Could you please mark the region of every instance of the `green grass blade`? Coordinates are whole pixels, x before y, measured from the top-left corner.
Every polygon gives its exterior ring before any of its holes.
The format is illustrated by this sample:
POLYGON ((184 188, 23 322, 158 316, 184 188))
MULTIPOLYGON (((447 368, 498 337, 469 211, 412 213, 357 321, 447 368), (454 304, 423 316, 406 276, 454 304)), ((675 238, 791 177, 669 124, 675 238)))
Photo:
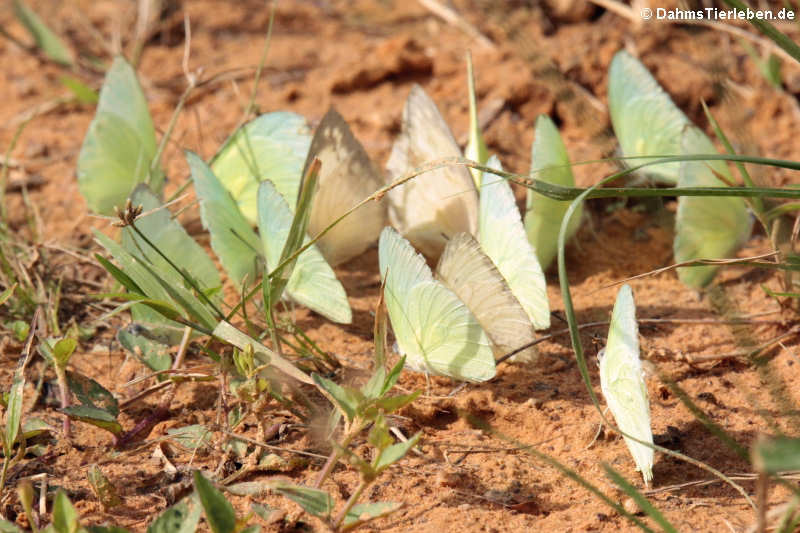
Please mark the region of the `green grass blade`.
POLYGON ((665 533, 677 533, 678 530, 671 524, 657 508, 650 503, 648 499, 631 484, 620 474, 607 464, 603 463, 603 468, 607 474, 618 487, 635 501, 639 508, 654 520, 662 529, 665 533))
POLYGON ((19 21, 23 24, 34 40, 38 48, 50 59, 62 65, 68 66, 72 66, 74 62, 74 57, 72 52, 65 42, 52 31, 41 19, 38 15, 21 0, 14 0, 13 5, 15 14, 19 21))

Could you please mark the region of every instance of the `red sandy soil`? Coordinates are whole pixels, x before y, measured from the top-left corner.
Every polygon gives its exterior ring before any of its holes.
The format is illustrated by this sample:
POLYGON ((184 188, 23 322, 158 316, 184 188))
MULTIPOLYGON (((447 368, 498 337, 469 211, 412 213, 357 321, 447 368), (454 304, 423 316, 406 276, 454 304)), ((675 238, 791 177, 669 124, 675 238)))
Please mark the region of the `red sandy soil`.
MULTIPOLYGON (((614 145, 606 109, 607 68, 615 51, 626 47, 640 57, 690 118, 710 132, 700 104, 703 98, 741 151, 790 160, 800 154, 800 115, 794 92, 800 92, 800 65, 784 64, 785 91, 771 89, 735 38, 713 29, 655 22, 638 27, 616 15, 580 5, 559 18, 554 8, 520 1, 499 3, 459 0, 453 6, 494 44, 484 47, 416 2, 323 0, 279 3, 266 69, 255 100, 261 111, 293 110, 316 122, 335 104, 376 162, 383 166, 399 128, 403 103, 412 83, 420 83, 437 102, 457 138, 464 142, 468 126, 464 50, 473 49, 481 108, 497 110, 486 125, 486 142, 512 172, 528 172, 535 117, 548 112, 559 124, 573 162, 613 156, 614 145)), ((534 366, 501 364, 496 378, 448 396, 457 384, 446 378, 431 379, 431 397, 422 397, 391 420, 407 435, 422 431, 421 454, 411 454, 378 480, 365 497, 366 501, 403 501, 404 509, 363 529, 386 531, 616 531, 635 528, 585 489, 519 447, 530 444, 579 473, 619 502, 627 499, 605 476, 600 463, 607 462, 638 486, 643 485, 622 440, 606 431, 595 439, 601 421, 578 372, 569 338, 558 336, 540 344, 540 361, 534 366), (480 417, 498 433, 491 435, 471 427, 458 411, 480 417)), ((680 284, 672 271, 631 281, 640 318, 713 319, 770 312, 747 325, 666 323, 641 325, 642 353, 658 370, 648 382, 656 441, 730 475, 751 473, 750 465, 709 433, 656 375, 672 379, 717 423, 745 446, 775 426, 797 436, 798 369, 796 337, 769 350, 764 368, 731 358, 691 363, 686 358, 734 353, 790 330, 796 316, 765 295, 761 285, 780 291, 779 277, 770 271, 734 266, 723 271, 713 289, 702 296, 680 284)), ((231 76, 194 91, 180 117, 163 160, 174 190, 189 174, 180 150, 189 148, 208 158, 238 123, 253 88, 253 71, 260 57, 269 11, 258 1, 193 0, 175 6, 145 48, 139 71, 156 125, 164 131, 183 88, 183 14, 192 22, 190 71, 201 69, 204 80, 228 70, 231 76)), ((169 476, 152 454, 169 428, 216 421, 217 384, 180 384, 166 416, 135 449, 114 452, 108 434, 75 422, 71 441, 56 436, 41 459, 25 461, 11 472, 2 514, 25 523, 11 488, 20 477, 46 472, 51 484, 65 488, 87 524, 115 523, 140 532, 189 480, 188 467, 215 470, 223 458, 217 433, 209 446, 193 453, 167 441, 161 447, 180 472, 169 476), (124 500, 120 506, 104 511, 87 482, 86 469, 97 463, 124 500)), ((90 217, 75 181, 76 156, 93 113, 92 107, 63 103, 40 113, 28 124, 11 156, 19 163, 10 173, 12 183, 31 183, 27 209, 18 188, 8 194, 9 224, 23 236, 35 239, 47 253, 47 276, 65 278, 61 321, 91 322, 102 314, 87 295, 110 289, 110 279, 93 260, 92 226, 111 232, 108 221, 90 217), (27 219, 39 216, 39 235, 31 235, 27 219)), ((607 320, 617 289, 610 284, 672 263, 672 201, 659 213, 642 203, 592 202, 576 241, 567 250, 568 273, 579 322, 607 320)), ((756 521, 754 511, 739 493, 724 483, 678 486, 687 482, 714 479, 707 471, 657 452, 650 500, 682 531, 743 531, 756 521)), ((350 384, 365 379, 372 361, 372 316, 378 296, 377 252, 371 250, 337 270, 355 312, 353 325, 339 327, 303 309, 295 312, 296 323, 345 366, 336 380, 350 384)), ((67 93, 59 81, 65 71, 0 38, 0 147, 8 146, 25 114, 67 93)), ((129 51, 135 3, 33 0, 29 3, 74 45, 107 60, 116 33, 129 51), (91 37, 87 22, 98 30, 101 40, 91 37)), ((112 339, 127 317, 100 322, 96 336, 82 343, 71 364, 125 399, 152 382, 122 386, 148 372, 112 339)), ((330 449, 286 410, 272 405, 263 412, 265 425, 290 424, 274 445, 326 454, 330 449)), ((282 497, 231 497, 240 514, 255 500, 281 510, 264 530, 323 529, 322 524, 282 497)), ((282 472, 253 473, 242 480, 256 481, 280 476, 311 485, 323 462, 280 452, 289 462, 282 472)), ((357 472, 340 466, 324 486, 340 503, 357 485, 357 472)), ((153 411, 162 397, 155 394, 125 410, 119 419, 127 430, 153 411)), ((583 330, 595 393, 600 394, 594 355, 606 339, 604 328, 583 330)), ((5 334, 0 383, 6 391, 22 347, 5 334)), ((579 186, 592 184, 615 168, 608 163, 574 167, 579 186)), ((795 174, 764 168, 752 170, 765 185, 799 183, 795 174)), ((60 415, 51 407, 27 401, 26 416, 40 416, 60 428, 60 415)), ((24 41, 26 35, 6 4, 0 11, 1 26, 24 41)), ((398 384, 401 391, 426 390, 425 376, 405 371, 398 384)), ((768 252, 768 239, 757 231, 740 256, 768 252)), ((552 310, 564 310, 556 275, 547 276, 552 310)), ((196 209, 181 217, 202 242, 196 209)), ((98 88, 103 75, 82 70, 77 77, 98 88)), ((771 506, 787 501, 787 490, 774 487, 769 496, 771 506)), ((40 360, 31 364, 28 380, 36 380, 44 367, 40 360)), ((257 439, 256 420, 248 420, 243 433, 257 439)), ((222 470, 227 476, 242 465, 228 459, 222 470)), ((753 498, 756 484, 747 478, 739 482, 753 498)), ((208 362, 192 350, 188 367, 208 362)), ((355 444, 357 454, 369 451, 363 440, 355 444)), ((553 332, 564 326, 554 318, 553 332)))

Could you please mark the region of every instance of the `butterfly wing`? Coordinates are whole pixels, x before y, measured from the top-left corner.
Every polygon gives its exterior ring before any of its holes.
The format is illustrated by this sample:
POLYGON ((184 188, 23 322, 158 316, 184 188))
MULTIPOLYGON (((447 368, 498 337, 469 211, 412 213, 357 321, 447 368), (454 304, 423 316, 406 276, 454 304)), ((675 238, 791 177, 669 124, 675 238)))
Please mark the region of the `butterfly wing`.
MULTIPOLYGON (((529 241, 534 248, 541 268, 546 270, 557 255, 558 247, 558 237, 563 218, 571 202, 554 200, 528 189, 525 220, 525 228, 529 241)), ((531 151, 532 165, 537 172, 532 169, 532 177, 546 182, 568 187, 574 187, 575 183, 566 149, 557 128, 550 118, 542 114, 536 121, 535 136, 531 151)), ((567 241, 575 234, 580 224, 583 210, 582 205, 571 217, 567 230, 567 241)))
MULTIPOLYGON (((550 327, 550 317, 545 278, 535 253, 527 238, 511 187, 506 180, 497 176, 486 173, 482 177, 482 184, 480 194, 480 209, 479 240, 481 248, 496 266, 536 329, 545 329, 550 327)), ((488 165, 502 171, 499 161, 493 156, 488 165)))
MULTIPOLYGON (((618 426, 623 432, 645 442, 653 443, 648 394, 639 354, 638 331, 635 315, 635 306, 630 285, 623 285, 619 291, 612 315, 607 344, 600 360, 600 377, 603 394, 618 426)), ((652 480, 653 448, 644 445, 625 437, 625 441, 646 484, 652 480)))
POLYGON ((385 284, 385 302, 400 351, 407 357, 406 364, 414 370, 469 381, 486 381, 495 375, 494 357, 487 337, 477 320, 462 301, 452 292, 434 279, 423 257, 414 250, 412 246, 393 229, 387 227, 382 231, 379 243, 379 257, 381 274, 385 284))
POLYGON ((91 210, 99 214, 114 215, 114 207, 121 207, 137 183, 148 181, 153 191, 160 193, 165 177, 159 168, 151 170, 151 165, 156 153, 156 140, 155 131, 145 98, 132 67, 122 58, 118 56, 114 61, 106 76, 100 95, 96 113, 85 138, 78 158, 77 173, 79 188, 91 210))
MULTIPOLYGON (((691 123, 644 66, 636 59, 625 51, 620 51, 614 57, 610 66, 608 94, 610 117, 624 156, 658 156, 677 155, 681 153, 681 138, 684 128, 691 123)), ((675 184, 678 180, 680 162, 672 162, 646 167, 644 172, 667 184, 675 184)), ((632 160, 630 165, 639 165, 647 160, 632 160)))
MULTIPOLYGON (((480 244, 469 234, 459 233, 448 242, 437 266, 436 276, 463 301, 479 322, 491 341, 498 356, 503 355, 535 340, 534 328, 526 312, 512 292, 503 276, 492 261, 481 248, 480 244)), ((519 359, 528 361, 536 359, 536 350, 531 347, 519 353, 519 359)))
MULTIPOLYGON (((437 259, 443 250, 448 238, 460 232, 473 234, 477 231, 478 213, 478 195, 472 178, 466 167, 452 166, 425 173, 388 192, 390 223, 418 249, 431 259, 437 259)), ((444 120, 433 102, 420 86, 415 85, 411 90, 404 109, 402 130, 393 147, 387 166, 390 181, 394 181, 406 173, 427 162, 446 157, 461 157, 461 152, 444 120)))
POLYGON ((201 217, 204 227, 209 231, 212 247, 232 281, 238 285, 242 284, 246 278, 251 283, 256 279, 256 263, 262 249, 261 242, 248 222, 239 211, 237 204, 212 171, 197 154, 187 151, 186 156, 197 196, 199 200, 201 217))
POLYGON ((309 128, 303 117, 292 112, 274 112, 264 114, 240 127, 223 145, 211 162, 211 168, 220 181, 235 200, 243 216, 254 227, 257 222, 257 206, 258 184, 269 177, 293 209, 297 200, 303 165, 311 140, 309 128))
MULTIPOLYGON (((675 225, 674 255, 677 263, 701 258, 710 259, 730 257, 750 235, 752 228, 752 219, 742 198, 732 197, 679 197, 675 225)), ((730 171, 723 161, 686 161, 681 164, 679 187, 725 187, 725 183, 716 176, 720 175, 731 181, 730 171)), ((714 277, 717 266, 704 266, 678 268, 678 276, 682 282, 692 287, 706 286, 714 277)), ((683 145, 687 153, 709 154, 716 153, 716 149, 710 139, 697 128, 690 128, 684 134, 683 145)))
MULTIPOLYGON (((322 165, 318 181, 318 189, 314 197, 308 229, 309 235, 316 235, 358 203, 383 186, 383 181, 362 146, 354 136, 347 124, 337 111, 331 108, 320 123, 312 141, 306 163, 307 167, 315 157, 321 159, 322 165)), ((375 242, 386 222, 386 208, 385 203, 374 201, 363 206, 342 220, 317 242, 320 251, 333 267, 364 252, 370 244, 375 242)))
MULTIPOLYGON (((344 289, 318 249, 313 244, 309 249, 302 253, 297 260, 287 283, 286 292, 293 300, 317 312, 335 322, 348 323, 352 322, 352 313, 344 289)), ((268 270, 277 267, 290 232, 293 219, 293 214, 284 198, 270 180, 260 182, 258 194, 258 224, 268 270)))

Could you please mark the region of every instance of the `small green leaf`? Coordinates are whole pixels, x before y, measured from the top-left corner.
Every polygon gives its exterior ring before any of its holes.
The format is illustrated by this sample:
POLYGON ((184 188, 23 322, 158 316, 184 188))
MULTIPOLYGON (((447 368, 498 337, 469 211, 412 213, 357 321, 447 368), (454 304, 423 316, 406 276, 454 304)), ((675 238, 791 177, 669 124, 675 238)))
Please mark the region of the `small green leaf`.
POLYGON ((67 378, 69 389, 84 406, 100 409, 107 412, 116 419, 119 413, 118 402, 111 392, 94 380, 75 372, 67 371, 67 378))
POLYGON ((343 522, 343 530, 349 530, 365 522, 378 518, 383 517, 396 511, 403 507, 403 503, 387 502, 376 502, 374 503, 356 504, 348 511, 343 522))
POLYGON ((71 51, 64 41, 53 32, 47 26, 34 11, 27 6, 22 0, 14 0, 14 11, 17 18, 22 23, 33 38, 38 48, 50 59, 60 64, 67 66, 71 66, 74 61, 73 55, 71 51))
POLYGON ((116 420, 116 418, 107 411, 96 408, 84 406, 68 406, 59 410, 71 418, 90 424, 105 430, 116 436, 121 435, 123 431, 122 427, 116 420))
POLYGON ((211 434, 205 426, 200 424, 196 424, 178 428, 167 429, 167 433, 179 444, 188 449, 196 449, 209 444, 211 438, 211 434))
POLYGON ((418 398, 422 391, 414 391, 416 392, 406 395, 402 395, 382 398, 375 402, 375 407, 381 409, 387 414, 398 410, 411 403, 417 398, 418 398))
POLYGON ((343 414, 347 418, 348 422, 352 422, 364 400, 363 394, 354 389, 343 387, 315 373, 311 375, 317 385, 343 414))
MULTIPOLYGON (((469 99, 469 114, 470 120, 468 145, 465 148, 464 156, 468 159, 475 161, 481 164, 485 164, 489 158, 489 154, 488 149, 481 133, 478 118, 476 90, 475 89, 475 79, 471 54, 468 50, 466 57, 467 59, 467 75, 469 99)), ((468 168, 477 186, 480 189, 482 172, 473 168, 468 168)))
POLYGON ((201 516, 202 506, 192 497, 174 505, 163 512, 147 529, 147 533, 194 533, 201 516))
POLYGON ((26 339, 30 330, 30 326, 27 322, 20 320, 15 320, 9 324, 9 328, 12 332, 14 334, 14 338, 19 342, 24 342, 26 339))
POLYGON ((103 257, 99 254, 95 254, 96 259, 115 279, 118 282, 128 291, 142 296, 146 296, 144 292, 133 279, 115 265, 103 257))
POLYGON ((236 516, 232 505, 224 496, 221 492, 216 489, 211 482, 202 475, 199 471, 194 471, 194 485, 205 512, 206 519, 211 529, 215 533, 234 533, 236 526, 236 516))
POLYGON ((619 488, 634 500, 638 507, 660 525, 663 531, 667 533, 677 533, 677 529, 671 524, 657 508, 652 505, 648 499, 631 484, 620 474, 610 466, 604 463, 603 467, 606 473, 619 488))
POLYGON ((52 517, 54 529, 59 533, 77 533, 79 526, 79 516, 66 494, 63 490, 59 489, 56 494, 53 505, 52 517))
POLYGON ((368 435, 368 442, 380 451, 385 449, 392 444, 393 440, 389 433, 388 426, 385 417, 379 414, 375 419, 372 427, 368 435))
POLYGON ((419 432, 405 442, 398 443, 388 447, 381 452, 375 464, 375 469, 378 474, 392 464, 404 457, 409 450, 418 443, 421 436, 421 432, 419 432))
POLYGON ((73 338, 62 338, 55 343, 53 347, 53 357, 56 364, 63 368, 65 367, 77 347, 77 340, 73 338))
POLYGON ((269 482, 255 481, 248 482, 241 482, 226 486, 225 490, 231 494, 241 496, 261 496, 271 489, 269 482))
POLYGON ((9 394, 6 423, 5 428, 5 451, 6 457, 10 457, 19 432, 23 403, 23 396, 25 381, 21 371, 17 371, 14 376, 11 389, 9 394))
POLYGON ((90 87, 79 80, 71 76, 63 76, 60 80, 61 84, 71 92, 79 103, 86 104, 96 104, 99 99, 98 93, 90 87))
POLYGON ((404 354, 400 359, 394 367, 392 368, 387 376, 382 388, 380 396, 384 396, 396 383, 405 365, 406 357, 404 354))
POLYGON ((118 495, 116 488, 108 479, 97 465, 93 464, 89 469, 87 474, 88 480, 96 496, 102 505, 104 509, 109 509, 119 505, 123 502, 118 495))
POLYGON ((780 472, 800 469, 800 439, 781 436, 774 437, 763 437, 759 439, 753 447, 751 454, 753 465, 757 471, 769 474, 775 474, 780 472))
POLYGON ((229 323, 225 321, 220 321, 217 325, 213 332, 214 336, 237 347, 243 351, 248 345, 252 347, 255 356, 261 363, 273 366, 282 372, 304 383, 313 385, 314 381, 306 374, 293 365, 290 361, 281 357, 281 356, 237 329, 229 323))
POLYGON ((45 421, 39 418, 27 418, 22 425, 22 434, 25 440, 30 440, 46 432, 53 432, 53 428, 45 421))
POLYGON ((367 383, 361 389, 362 394, 368 399, 375 399, 379 398, 382 392, 386 377, 386 369, 382 366, 378 366, 375 372, 367 383))
POLYGON ((172 358, 169 352, 169 346, 166 345, 149 338, 143 334, 139 335, 133 333, 127 329, 120 329, 117 334, 116 338, 125 349, 132 354, 149 368, 155 372, 166 370, 172 366, 172 358))
POLYGON ((328 517, 333 509, 333 501, 330 495, 324 491, 293 484, 280 480, 270 482, 273 491, 286 497, 298 504, 307 512, 313 515, 324 519, 328 517))

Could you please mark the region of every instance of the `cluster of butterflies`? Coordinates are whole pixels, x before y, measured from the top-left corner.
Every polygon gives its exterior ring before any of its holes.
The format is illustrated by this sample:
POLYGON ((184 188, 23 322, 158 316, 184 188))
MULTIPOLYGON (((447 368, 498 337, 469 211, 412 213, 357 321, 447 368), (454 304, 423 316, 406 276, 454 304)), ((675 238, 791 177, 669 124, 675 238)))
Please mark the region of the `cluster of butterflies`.
MULTIPOLYGON (((529 190, 523 219, 507 180, 458 165, 433 169, 386 191, 386 201, 371 201, 341 220, 342 215, 387 184, 341 116, 330 109, 312 136, 304 117, 288 112, 265 113, 235 131, 208 164, 195 153, 186 153, 204 224, 210 233, 212 248, 233 282, 240 286, 257 281, 265 263, 267 273, 278 265, 290 232, 303 175, 316 158, 322 163, 310 213, 307 235, 317 235, 338 220, 337 224, 297 258, 283 295, 340 324, 353 320, 347 297, 332 268, 362 253, 377 240, 386 306, 398 346, 410 369, 467 381, 484 381, 494 377, 496 357, 519 349, 516 360, 535 361, 534 330, 549 328, 550 318, 544 273, 557 254, 557 236, 569 203, 553 200, 529 190)), ((82 148, 78 165, 79 186, 93 212, 108 214, 129 195, 147 208, 157 208, 165 177, 158 164, 155 130, 133 69, 122 59, 117 59, 107 75, 95 116, 82 148)), ((715 154, 714 145, 675 105, 643 65, 624 51, 613 58, 609 73, 609 110, 623 156, 643 159, 683 154, 715 154)), ((629 286, 620 290, 600 371, 602 390, 625 438, 646 483, 652 478, 652 449, 636 441, 652 442, 647 394, 639 359, 634 303, 629 286)), ((752 220, 741 198, 680 197, 678 206, 674 250, 677 261, 730 255, 751 234, 752 220)), ((419 86, 413 86, 404 107, 402 129, 387 163, 389 184, 431 160, 463 155, 435 104, 419 86)), ((163 248, 184 256, 186 269, 212 293, 221 282, 211 259, 163 209, 139 220, 139 227, 163 248)), ((532 154, 537 179, 563 186, 575 186, 568 155, 555 125, 547 116, 537 118, 532 154)), ((718 160, 654 164, 644 169, 650 179, 677 186, 725 186, 732 178, 726 165, 718 160)), ((502 171, 498 159, 489 157, 478 130, 474 85, 470 68, 470 139, 465 156, 502 171)), ((143 255, 144 244, 127 231, 121 247, 106 237, 97 237, 113 254, 143 255)), ((694 288, 707 284, 714 275, 714 266, 678 269, 681 280, 694 288)), ((575 234, 582 215, 577 212, 567 224, 567 239, 575 234)))

